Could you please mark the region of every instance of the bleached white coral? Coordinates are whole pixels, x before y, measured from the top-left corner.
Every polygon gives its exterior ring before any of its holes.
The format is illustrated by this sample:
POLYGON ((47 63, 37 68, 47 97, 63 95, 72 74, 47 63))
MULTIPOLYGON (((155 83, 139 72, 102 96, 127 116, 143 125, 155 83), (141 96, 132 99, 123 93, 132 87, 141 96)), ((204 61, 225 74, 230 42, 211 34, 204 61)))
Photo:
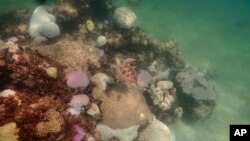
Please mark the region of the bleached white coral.
POLYGON ((173 102, 174 102, 174 98, 175 88, 173 88, 173 83, 170 81, 160 81, 156 84, 151 84, 148 91, 152 100, 153 104, 157 106, 159 108, 165 111, 166 110, 170 109, 173 102))
POLYGON ((98 124, 96 128, 101 134, 101 139, 105 141, 107 141, 111 139, 112 137, 116 137, 117 138, 121 141, 131 141, 138 136, 138 132, 137 131, 139 127, 139 125, 135 125, 128 128, 122 129, 113 129, 107 126, 102 124, 98 124))
POLYGON ((55 22, 56 22, 56 20, 55 16, 49 13, 49 9, 48 7, 41 5, 43 6, 38 6, 33 12, 30 22, 28 31, 30 36, 32 37, 36 37, 40 35, 47 36, 45 37, 52 38, 57 36, 60 34, 60 30, 58 26, 55 22))
POLYGON ((168 125, 166 125, 155 117, 154 117, 152 122, 140 133, 138 140, 141 141, 175 141, 175 136, 173 132, 166 126, 168 125))

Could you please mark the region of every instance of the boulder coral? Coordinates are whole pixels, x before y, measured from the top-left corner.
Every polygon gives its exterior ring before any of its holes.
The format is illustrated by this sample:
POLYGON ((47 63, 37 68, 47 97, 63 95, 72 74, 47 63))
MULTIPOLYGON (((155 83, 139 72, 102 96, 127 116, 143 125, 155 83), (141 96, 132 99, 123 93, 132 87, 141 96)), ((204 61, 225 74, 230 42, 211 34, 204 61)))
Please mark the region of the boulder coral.
POLYGON ((53 38, 59 35, 60 34, 60 30, 58 26, 55 22, 56 22, 56 20, 55 16, 49 13, 49 7, 43 6, 38 6, 33 12, 32 17, 31 17, 28 31, 30 36, 33 37, 41 36, 45 36, 49 38, 53 38))
POLYGON ((119 26, 123 28, 124 28, 128 29, 133 27, 135 24, 136 18, 136 14, 132 11, 129 9, 125 7, 121 7, 117 8, 114 12, 113 17, 115 23, 119 26))

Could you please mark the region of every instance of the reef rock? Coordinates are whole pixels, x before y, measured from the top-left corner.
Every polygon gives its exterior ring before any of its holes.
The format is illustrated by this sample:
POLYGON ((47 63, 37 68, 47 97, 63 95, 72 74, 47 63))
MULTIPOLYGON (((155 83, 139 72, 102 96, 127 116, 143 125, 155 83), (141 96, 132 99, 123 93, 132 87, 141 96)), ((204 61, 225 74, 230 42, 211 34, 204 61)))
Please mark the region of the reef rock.
POLYGON ((86 43, 74 41, 66 38, 64 38, 53 44, 42 45, 34 47, 31 48, 35 50, 36 50, 43 55, 49 56, 57 61, 67 67, 64 72, 76 71, 74 70, 80 70, 87 73, 88 67, 90 64, 98 68, 100 67, 99 60, 99 54, 98 49, 94 47, 95 46, 87 43, 86 43))
POLYGON ((209 117, 211 114, 216 104, 216 100, 214 88, 213 87, 210 83, 203 75, 203 74, 190 67, 188 67, 179 72, 176 76, 176 80, 178 87, 180 90, 180 99, 182 106, 184 109, 184 117, 186 112, 187 113, 191 114, 190 118, 198 120, 203 120, 209 117))

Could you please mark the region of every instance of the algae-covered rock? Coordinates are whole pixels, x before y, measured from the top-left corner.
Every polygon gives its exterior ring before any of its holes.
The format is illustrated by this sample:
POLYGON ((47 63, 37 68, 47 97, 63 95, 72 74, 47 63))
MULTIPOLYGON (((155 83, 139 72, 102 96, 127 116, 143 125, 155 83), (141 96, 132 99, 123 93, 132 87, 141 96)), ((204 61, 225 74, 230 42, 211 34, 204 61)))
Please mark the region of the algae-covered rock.
POLYGON ((47 121, 43 121, 39 122, 36 126, 36 135, 39 137, 44 137, 48 135, 49 134, 56 134, 62 131, 63 122, 64 122, 62 117, 61 117, 60 113, 53 109, 51 109, 47 111, 46 114, 47 121))

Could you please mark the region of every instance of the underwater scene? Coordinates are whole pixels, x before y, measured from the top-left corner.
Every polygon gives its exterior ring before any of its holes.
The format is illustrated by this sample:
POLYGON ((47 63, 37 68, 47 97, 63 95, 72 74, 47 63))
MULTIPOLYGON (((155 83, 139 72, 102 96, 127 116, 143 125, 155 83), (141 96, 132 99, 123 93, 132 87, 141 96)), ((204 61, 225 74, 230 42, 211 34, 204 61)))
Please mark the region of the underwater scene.
POLYGON ((229 141, 229 125, 234 124, 250 124, 249 94, 250 88, 250 39, 250 0, 89 0, 0 0, 0 141, 229 141))

